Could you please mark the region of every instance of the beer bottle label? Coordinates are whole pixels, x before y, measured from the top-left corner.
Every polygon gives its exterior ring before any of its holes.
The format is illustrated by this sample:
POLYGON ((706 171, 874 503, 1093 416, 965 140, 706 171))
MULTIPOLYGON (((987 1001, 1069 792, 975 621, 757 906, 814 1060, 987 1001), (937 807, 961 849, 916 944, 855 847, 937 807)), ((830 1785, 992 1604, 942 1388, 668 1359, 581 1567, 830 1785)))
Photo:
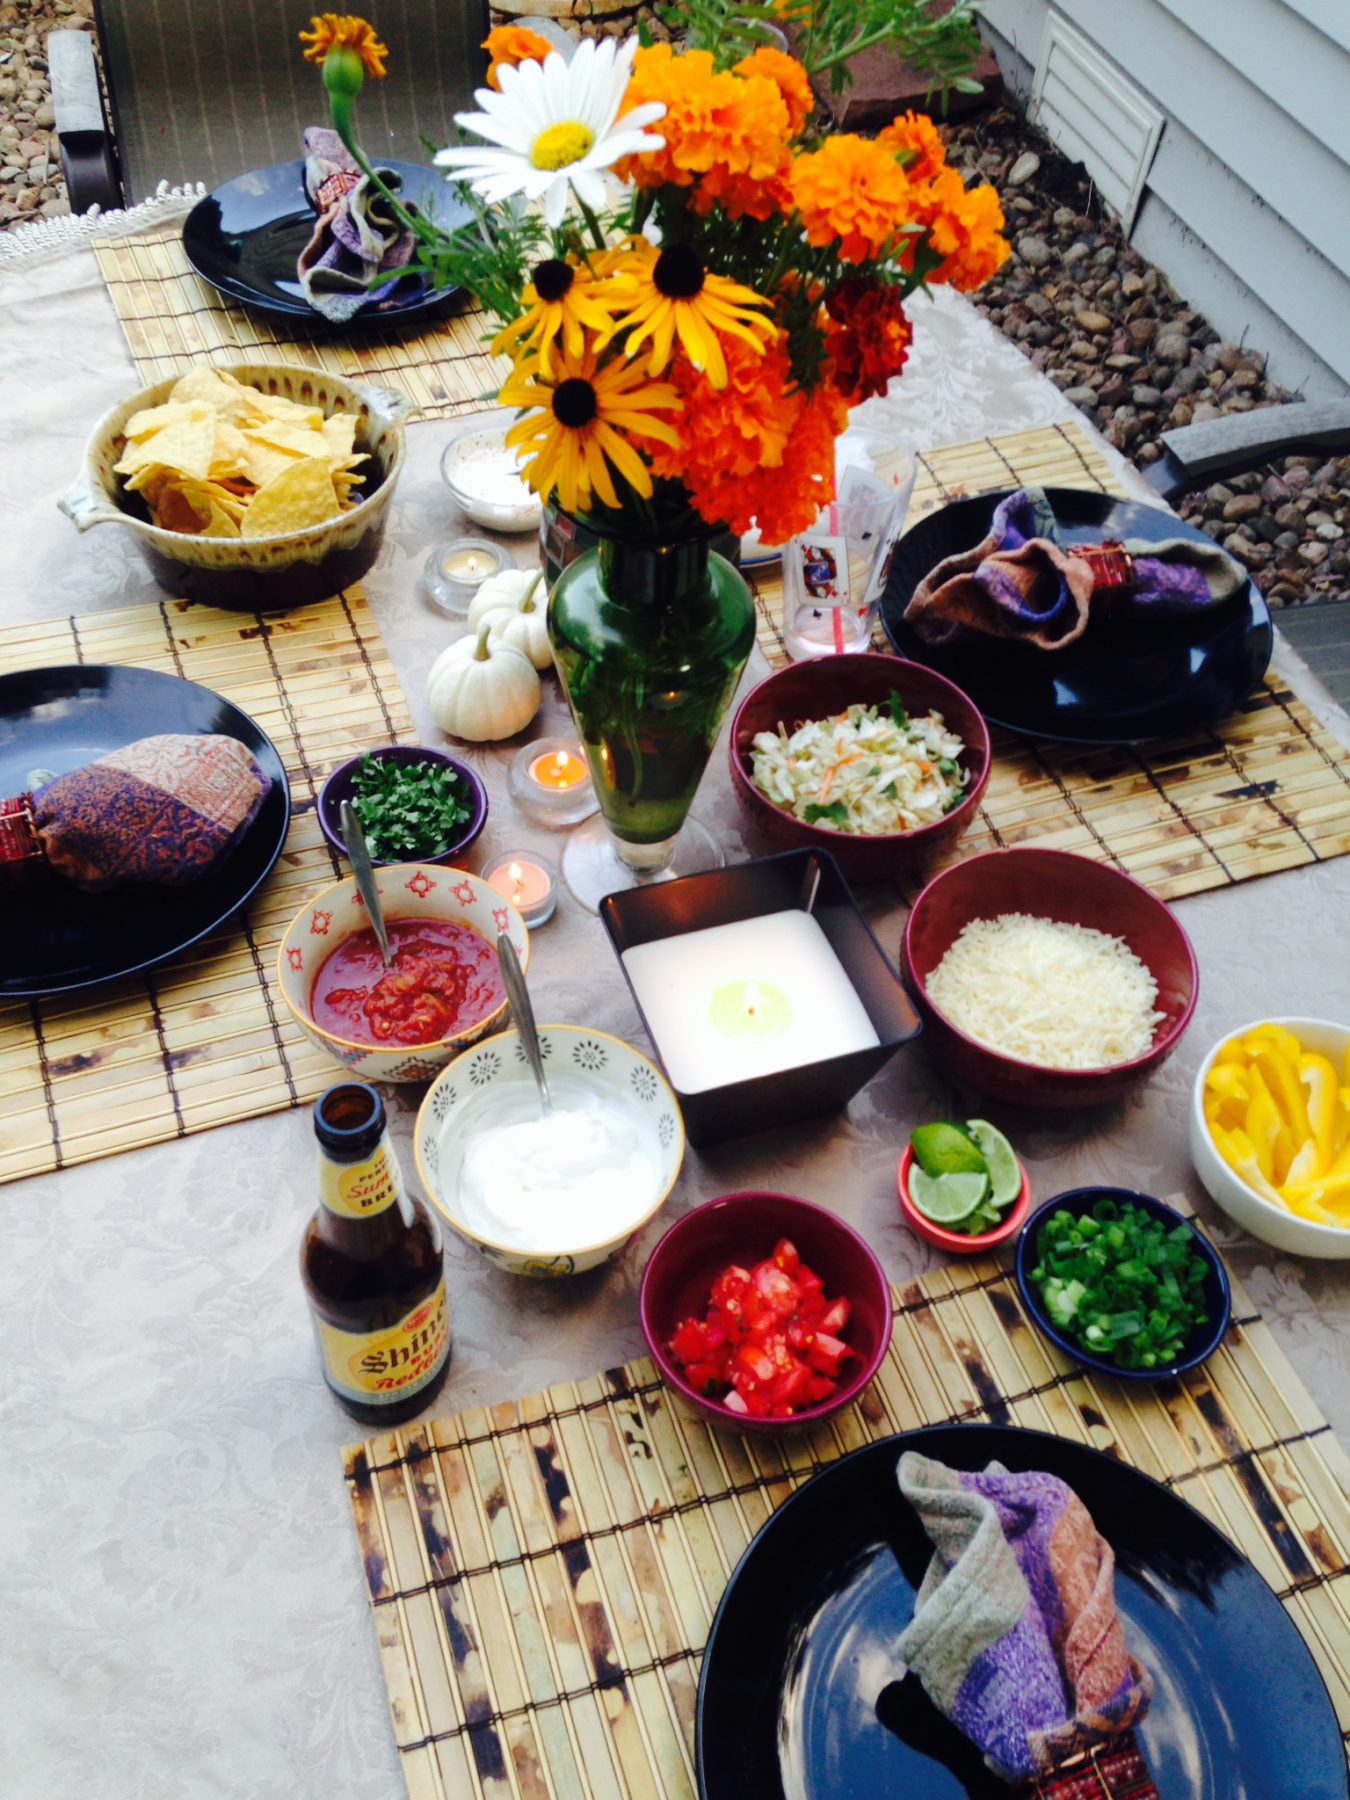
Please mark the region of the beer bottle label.
POLYGON ((372 1217, 386 1210, 398 1200, 402 1185, 398 1161, 386 1137, 378 1144, 371 1157, 355 1163, 342 1163, 321 1155, 321 1199, 330 1212, 346 1218, 361 1219, 372 1217))
POLYGON ((403 1401, 429 1384, 439 1372, 450 1352, 450 1323, 444 1278, 432 1293, 395 1325, 372 1333, 352 1333, 336 1328, 315 1314, 313 1319, 328 1382, 341 1396, 366 1405, 403 1401))

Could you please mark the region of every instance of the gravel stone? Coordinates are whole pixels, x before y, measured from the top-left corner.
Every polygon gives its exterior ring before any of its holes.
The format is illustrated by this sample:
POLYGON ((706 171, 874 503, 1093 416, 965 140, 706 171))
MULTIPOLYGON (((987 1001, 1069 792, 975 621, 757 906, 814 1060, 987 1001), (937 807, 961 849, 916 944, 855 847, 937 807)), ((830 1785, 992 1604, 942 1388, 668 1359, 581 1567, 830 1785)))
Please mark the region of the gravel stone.
POLYGON ((1032 235, 1027 235, 1017 240, 1017 254, 1028 267, 1041 268, 1050 263, 1052 256, 1050 248, 1043 238, 1032 235))

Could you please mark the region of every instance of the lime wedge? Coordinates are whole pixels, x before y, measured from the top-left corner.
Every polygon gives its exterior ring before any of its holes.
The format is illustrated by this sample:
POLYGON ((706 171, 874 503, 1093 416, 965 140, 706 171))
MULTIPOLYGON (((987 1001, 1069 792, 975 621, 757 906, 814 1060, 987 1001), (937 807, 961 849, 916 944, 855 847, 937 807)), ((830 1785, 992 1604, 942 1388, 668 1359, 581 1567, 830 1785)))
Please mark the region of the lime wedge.
POLYGON ((987 1121, 972 1119, 967 1122, 968 1128, 976 1144, 983 1154, 991 1185, 990 1202, 995 1208, 1003 1208, 1015 1200, 1021 1192, 1022 1174, 1017 1157, 1008 1139, 987 1121))
POLYGON ((949 1227, 957 1226, 977 1211, 988 1190, 988 1177, 982 1173, 968 1172, 947 1173, 930 1177, 915 1161, 910 1168, 908 1182, 910 1197, 917 1210, 934 1223, 949 1227))
POLYGON ((961 1128, 948 1122, 935 1122, 920 1126, 912 1132, 910 1141, 916 1161, 924 1173, 933 1177, 957 1173, 975 1173, 983 1175, 988 1172, 983 1152, 961 1128))

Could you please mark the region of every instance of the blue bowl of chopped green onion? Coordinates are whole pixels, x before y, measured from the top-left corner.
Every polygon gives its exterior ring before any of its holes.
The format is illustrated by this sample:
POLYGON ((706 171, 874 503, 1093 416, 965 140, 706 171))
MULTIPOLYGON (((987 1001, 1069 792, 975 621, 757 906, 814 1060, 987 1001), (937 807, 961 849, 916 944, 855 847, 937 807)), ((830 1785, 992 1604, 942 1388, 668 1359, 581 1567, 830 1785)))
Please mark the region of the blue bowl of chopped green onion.
POLYGON ((436 748, 419 745, 389 745, 360 753, 334 769, 320 791, 316 815, 325 838, 341 857, 346 855, 340 820, 343 800, 353 801, 375 866, 406 862, 452 864, 481 834, 488 816, 488 795, 480 779, 466 764, 436 748))
POLYGON ((1221 1258, 1203 1234, 1172 1207, 1148 1195, 1114 1187, 1086 1187, 1065 1192, 1043 1203, 1028 1219, 1017 1246, 1015 1273, 1023 1304, 1042 1332, 1063 1352, 1090 1369, 1126 1380, 1156 1380, 1179 1375, 1202 1364, 1222 1342, 1231 1317, 1231 1289, 1221 1258))

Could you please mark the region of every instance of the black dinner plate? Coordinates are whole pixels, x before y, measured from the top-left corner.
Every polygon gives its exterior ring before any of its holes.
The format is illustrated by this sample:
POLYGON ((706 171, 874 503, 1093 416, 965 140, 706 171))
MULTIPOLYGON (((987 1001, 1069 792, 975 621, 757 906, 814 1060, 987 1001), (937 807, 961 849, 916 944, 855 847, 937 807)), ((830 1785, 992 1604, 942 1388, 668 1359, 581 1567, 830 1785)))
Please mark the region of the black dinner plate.
POLYGON ((912 1447, 958 1468, 979 1469, 995 1458, 1012 1470, 1046 1469, 1072 1485, 1116 1554, 1116 1593, 1128 1647, 1154 1676, 1154 1700, 1137 1733, 1163 1800, 1346 1800, 1346 1764, 1333 1705, 1311 1655, 1273 1591, 1204 1516, 1137 1470, 1077 1443, 1033 1431, 970 1424, 917 1431, 871 1444, 824 1470, 783 1504, 755 1537, 730 1579, 707 1642, 698 1696, 697 1753, 700 1800, 1007 1800, 1009 1789, 986 1769, 978 1752, 937 1712, 914 1677, 897 1678, 896 1639, 913 1614, 915 1591, 933 1551, 916 1515, 900 1494, 895 1472, 901 1450, 912 1447))
MULTIPOLYGON (((182 240, 187 259, 198 275, 231 300, 273 314, 303 318, 321 327, 329 323, 306 302, 296 272, 298 256, 312 234, 315 214, 304 188, 302 161, 274 165, 231 179, 196 204, 184 222, 182 240)), ((384 163, 401 177, 401 197, 414 202, 437 223, 451 229, 471 216, 440 174, 432 168, 398 162, 384 163)), ((340 329, 402 323, 445 313, 460 293, 458 289, 431 290, 429 286, 378 311, 366 308, 340 329)))
MULTIPOLYGON (((932 667, 965 690, 991 723, 1044 740, 1083 744, 1144 743, 1202 728, 1232 713, 1259 684, 1272 656, 1273 634, 1267 603, 1249 578, 1244 593, 1184 620, 1148 622, 1095 618, 1079 641, 1055 653, 996 639, 988 646, 930 646, 904 621, 904 611, 916 587, 940 561, 976 546, 986 535, 1004 491, 952 502, 923 519, 898 542, 882 604, 882 622, 893 647, 902 655, 932 667)), ((1094 492, 1051 487, 1047 491, 1064 543, 1096 542, 1106 538, 1158 540, 1178 536, 1212 544, 1212 540, 1163 509, 1094 492)))
POLYGON ((289 787, 282 763, 270 740, 247 714, 206 688, 161 672, 114 665, 71 665, 0 675, 0 797, 29 791, 34 770, 61 775, 141 738, 159 733, 222 734, 236 738, 250 750, 273 785, 246 833, 217 871, 197 884, 170 890, 139 884, 92 895, 46 875, 20 887, 0 888, 0 998, 39 997, 108 982, 165 961, 224 923, 246 902, 273 868, 285 841, 290 815, 289 787))

